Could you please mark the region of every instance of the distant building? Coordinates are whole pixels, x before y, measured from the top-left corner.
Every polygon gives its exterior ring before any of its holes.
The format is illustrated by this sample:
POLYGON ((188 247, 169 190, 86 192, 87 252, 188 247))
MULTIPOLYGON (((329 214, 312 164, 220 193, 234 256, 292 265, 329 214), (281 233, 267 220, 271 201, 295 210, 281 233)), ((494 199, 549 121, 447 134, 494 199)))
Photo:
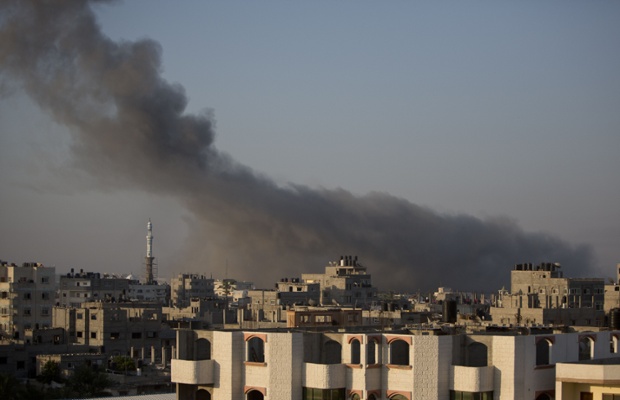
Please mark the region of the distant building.
POLYGON ((284 278, 276 283, 276 289, 279 294, 278 298, 280 303, 283 307, 287 307, 299 305, 307 305, 312 306, 320 304, 321 290, 320 283, 315 283, 305 282, 298 278, 284 278))
POLYGON ((592 278, 564 278, 559 269, 561 265, 552 263, 544 263, 536 266, 529 264, 517 264, 511 272, 511 292, 501 291, 494 305, 490 310, 491 317, 494 323, 503 324, 520 324, 524 325, 541 324, 588 326, 602 326, 604 322, 604 279, 592 278))
POLYGON ((196 298, 206 298, 215 296, 214 287, 214 279, 205 277, 204 275, 192 274, 180 274, 171 280, 171 298, 173 307, 183 308, 189 306, 191 299, 196 298))
POLYGON ((51 327, 52 321, 52 309, 55 303, 57 287, 54 267, 46 267, 40 263, 25 263, 20 266, 0 261, 0 336, 20 340, 24 340, 25 329, 35 329, 51 327))
POLYGON ((350 309, 331 307, 296 307, 287 311, 287 328, 338 327, 350 327, 362 325, 362 309, 350 309))
POLYGON ((124 302, 120 303, 102 302, 86 302, 80 308, 66 307, 55 307, 53 311, 54 319, 54 326, 63 328, 67 333, 67 339, 69 343, 98 347, 109 356, 122 355, 127 355, 135 358, 159 360, 162 353, 162 343, 160 336, 162 329, 162 306, 157 303, 124 302))
POLYGON ((141 283, 138 280, 134 279, 131 276, 127 278, 129 282, 128 291, 128 299, 132 301, 145 302, 156 302, 162 305, 168 305, 170 302, 170 294, 171 290, 170 285, 164 282, 160 283, 155 282, 151 284, 141 283))
POLYGON ((307 284, 315 283, 319 283, 321 288, 320 301, 322 305, 343 305, 358 307, 368 306, 377 300, 377 289, 372 286, 371 275, 367 273, 366 268, 359 264, 356 256, 341 256, 340 262, 331 262, 325 268, 325 273, 321 274, 301 274, 302 281, 307 284))
POLYGON ((616 280, 605 285, 604 289, 605 293, 604 298, 604 309, 606 314, 609 314, 612 309, 620 309, 620 263, 616 265, 616 280))
POLYGON ((84 302, 99 301, 121 301, 128 298, 129 287, 129 283, 128 279, 112 275, 81 271, 76 273, 72 267, 71 272, 60 276, 59 282, 58 305, 66 307, 80 307, 84 302))
POLYGON ((254 289, 254 285, 252 282, 238 281, 234 279, 227 278, 223 279, 214 279, 214 289, 215 295, 221 298, 232 297, 233 291, 238 290, 250 290, 254 289))

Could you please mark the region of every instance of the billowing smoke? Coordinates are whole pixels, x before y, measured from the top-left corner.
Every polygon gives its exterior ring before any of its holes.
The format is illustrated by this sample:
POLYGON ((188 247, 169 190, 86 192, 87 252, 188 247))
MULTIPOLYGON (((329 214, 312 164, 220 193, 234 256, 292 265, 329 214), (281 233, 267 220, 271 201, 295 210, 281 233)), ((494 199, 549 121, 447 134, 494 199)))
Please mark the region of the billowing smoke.
POLYGON ((179 198, 194 215, 192 242, 188 246, 186 259, 175 268, 179 271, 196 270, 197 262, 207 270, 221 271, 227 261, 236 277, 267 285, 279 278, 297 276, 302 272, 319 272, 328 261, 344 255, 357 255, 381 289, 426 290, 441 284, 466 289, 496 289, 508 283, 508 272, 513 264, 523 262, 557 261, 569 268, 566 275, 582 275, 589 271, 592 256, 587 246, 574 247, 556 237, 523 232, 515 222, 502 218, 483 220, 465 215, 444 215, 384 193, 373 193, 360 197, 343 190, 314 189, 299 185, 280 186, 235 161, 215 148, 213 121, 210 115, 184 115, 187 100, 183 88, 161 78, 160 46, 154 41, 115 42, 103 35, 88 1, 3 0, 0 10, 0 71, 5 82, 18 82, 37 104, 70 129, 73 136, 72 148, 75 165, 87 171, 104 188, 130 187, 179 198))

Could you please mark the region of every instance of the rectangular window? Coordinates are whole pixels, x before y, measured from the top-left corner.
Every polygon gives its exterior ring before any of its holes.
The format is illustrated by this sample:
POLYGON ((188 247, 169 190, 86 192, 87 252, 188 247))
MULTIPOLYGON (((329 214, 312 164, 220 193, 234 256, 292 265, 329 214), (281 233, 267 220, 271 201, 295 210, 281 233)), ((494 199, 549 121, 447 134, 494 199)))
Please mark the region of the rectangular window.
POLYGON ((41 278, 41 283, 45 284, 49 283, 49 277, 46 276, 41 278))
POLYGON ((97 333, 95 332, 91 332, 90 336, 92 340, 93 339, 96 339, 97 337, 97 333))
POLYGON ((16 366, 18 370, 23 369, 21 370, 25 369, 25 361, 17 361, 16 366))
POLYGON ((141 339, 142 337, 142 333, 140 332, 133 332, 132 335, 132 339, 141 339))
POLYGON ((83 333, 82 331, 78 331, 77 334, 77 338, 81 338, 83 337, 83 333))
POLYGON ((91 320, 97 320, 97 314, 91 314, 91 320))
POLYGON ((76 316, 77 319, 79 320, 83 319, 83 314, 81 313, 77 313, 76 316))
POLYGON ((110 335, 110 339, 115 340, 115 339, 119 339, 120 337, 120 333, 118 332, 111 332, 110 335))

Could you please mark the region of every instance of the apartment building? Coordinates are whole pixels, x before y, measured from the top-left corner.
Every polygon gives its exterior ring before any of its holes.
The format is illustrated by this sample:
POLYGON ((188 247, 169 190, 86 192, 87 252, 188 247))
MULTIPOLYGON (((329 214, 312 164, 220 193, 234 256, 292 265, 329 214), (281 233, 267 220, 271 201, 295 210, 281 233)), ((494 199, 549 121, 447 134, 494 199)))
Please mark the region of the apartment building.
POLYGON ((103 302, 85 302, 79 308, 67 307, 53 307, 54 327, 62 327, 67 333, 67 339, 69 343, 98 347, 109 356, 122 355, 128 355, 135 358, 148 359, 155 357, 159 359, 160 349, 162 345, 160 337, 162 329, 162 308, 160 304, 154 303, 123 302, 119 303, 103 302))
POLYGON ((338 262, 331 262, 326 266, 324 274, 301 274, 302 282, 307 284, 318 283, 321 289, 320 296, 320 301, 322 305, 344 305, 360 307, 368 306, 377 300, 377 289, 372 286, 371 275, 367 273, 366 268, 358 263, 357 256, 342 256, 338 262))
POLYGON ((297 329, 289 331, 227 331, 181 330, 177 332, 177 357, 172 360, 172 382, 177 384, 177 399, 269 399, 274 400, 339 399, 446 400, 450 399, 549 400, 556 396, 556 365, 563 363, 582 363, 619 357, 618 348, 619 331, 531 334, 516 333, 443 334, 442 329, 413 331, 407 330, 378 332, 352 331, 346 332, 305 330, 297 329))
POLYGON ((565 278, 560 270, 560 265, 556 263, 543 263, 536 266, 529 264, 517 264, 511 272, 511 291, 500 291, 498 299, 490 312, 493 321, 500 324, 543 324, 589 326, 604 326, 604 280, 597 278, 565 278))
POLYGON ((180 274, 176 277, 171 279, 171 296, 172 306, 180 308, 189 307, 192 298, 206 298, 215 296, 214 287, 214 280, 203 275, 193 274, 180 274))
POLYGON ((40 263, 28 262, 19 266, 0 261, 0 336, 23 341, 26 329, 36 329, 50 327, 52 322, 52 311, 55 301, 57 287, 54 267, 47 267, 40 263))
POLYGON ((61 275, 59 281, 58 302, 60 306, 69 307, 79 307, 85 302, 100 301, 121 301, 128 298, 129 286, 129 280, 125 278, 112 275, 89 272, 85 272, 82 269, 78 272, 74 272, 73 268, 65 275, 61 275))

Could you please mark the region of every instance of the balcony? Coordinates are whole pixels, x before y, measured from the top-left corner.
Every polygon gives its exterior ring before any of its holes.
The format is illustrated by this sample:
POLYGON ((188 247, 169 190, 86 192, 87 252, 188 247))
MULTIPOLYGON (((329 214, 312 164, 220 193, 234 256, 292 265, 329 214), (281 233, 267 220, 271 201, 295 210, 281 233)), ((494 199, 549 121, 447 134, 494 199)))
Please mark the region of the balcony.
POLYGON ((470 367, 453 365, 450 369, 450 389, 453 390, 467 392, 484 392, 493 390, 494 378, 494 370, 493 366, 475 367, 470 367))
POLYGON ((339 388, 346 387, 346 364, 320 364, 304 363, 302 372, 303 374, 303 386, 320 389, 339 388))
POLYGON ((214 360, 205 360, 195 361, 189 360, 171 359, 171 382, 175 383, 199 385, 214 384, 214 360))

